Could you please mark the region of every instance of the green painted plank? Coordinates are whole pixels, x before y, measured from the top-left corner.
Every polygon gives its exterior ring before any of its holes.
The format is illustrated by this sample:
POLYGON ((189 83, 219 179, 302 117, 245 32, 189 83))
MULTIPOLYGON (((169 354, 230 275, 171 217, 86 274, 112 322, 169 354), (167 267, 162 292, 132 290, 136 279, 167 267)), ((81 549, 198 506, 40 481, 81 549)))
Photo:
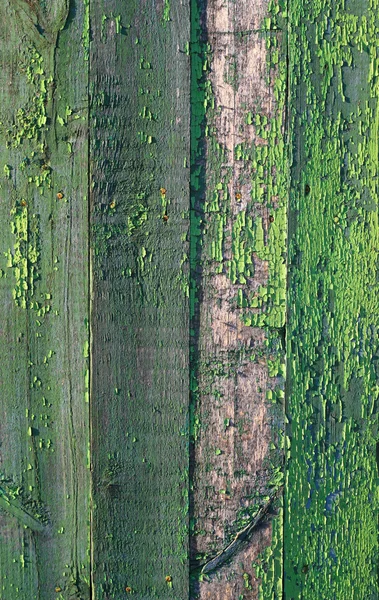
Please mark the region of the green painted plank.
POLYGON ((378 220, 378 128, 379 124, 378 85, 378 3, 374 0, 359 2, 292 2, 290 12, 291 144, 293 157, 291 170, 289 263, 290 267, 288 310, 288 442, 285 507, 285 595, 286 599, 343 598, 378 598, 378 473, 376 461, 377 422, 378 417, 377 322, 379 315, 377 265, 379 235, 378 220))
POLYGON ((26 600, 77 597, 87 598, 89 594, 88 524, 89 520, 89 474, 87 457, 89 424, 85 374, 88 367, 83 349, 88 341, 88 216, 87 80, 82 37, 84 18, 82 5, 69 12, 66 1, 50 3, 48 9, 20 1, 2 3, 0 10, 2 29, 0 49, 1 138, 0 165, 1 278, 0 282, 1 314, 0 412, 2 416, 0 430, 1 457, 0 462, 0 598, 26 600))
POLYGON ((187 277, 189 185, 189 57, 185 51, 189 33, 189 12, 187 3, 127 2, 99 2, 91 2, 91 110, 90 114, 92 278, 91 342, 91 442, 93 482, 93 514, 92 518, 94 599, 121 598, 129 591, 138 599, 171 598, 182 600, 188 596, 188 302, 187 277))

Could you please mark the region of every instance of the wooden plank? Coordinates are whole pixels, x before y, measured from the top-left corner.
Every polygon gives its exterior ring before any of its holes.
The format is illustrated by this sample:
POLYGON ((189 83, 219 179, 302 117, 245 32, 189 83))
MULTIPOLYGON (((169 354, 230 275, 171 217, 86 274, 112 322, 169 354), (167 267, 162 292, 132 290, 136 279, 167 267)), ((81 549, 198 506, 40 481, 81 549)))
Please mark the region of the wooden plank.
POLYGON ((286 39, 282 29, 281 8, 274 2, 269 11, 266 3, 209 1, 192 3, 192 99, 191 310, 192 335, 191 350, 192 427, 191 478, 191 563, 193 575, 190 598, 281 598, 282 558, 282 531, 281 496, 276 494, 283 480, 286 271, 287 193, 288 167, 285 110, 287 69, 286 60, 286 39), (266 520, 252 527, 275 495, 273 514, 278 513, 273 525, 266 520), (245 530, 252 531, 247 544, 238 543, 245 530), (231 547, 233 557, 225 564, 224 557, 231 547))
POLYGON ((296 3, 204 0, 111 0, 37 2, 33 0, 5 0, 0 7, 2 30, 0 46, 0 195, 0 307, 2 360, 0 366, 0 597, 4 600, 111 600, 133 594, 137 599, 252 599, 378 598, 377 473, 378 424, 377 257, 379 251, 378 206, 378 0, 296 3), (287 232, 289 190, 289 284, 287 297, 287 232), (285 470, 283 514, 283 461, 285 470))
POLYGON ((1 199, 0 208, 1 303, 0 425, 0 508, 0 598, 21 600, 89 597, 88 521, 89 517, 89 471, 87 467, 88 403, 85 398, 87 359, 83 350, 88 342, 88 233, 87 185, 88 151, 86 138, 87 122, 87 70, 82 43, 84 12, 82 4, 69 12, 66 1, 52 1, 46 10, 34 3, 4 1, 0 8, 1 29, 0 58, 1 129, 0 172, 1 199))
POLYGON ((289 250, 288 406, 290 447, 287 462, 285 513, 285 597, 289 599, 341 598, 378 598, 378 474, 376 460, 377 421, 378 417, 377 324, 379 312, 377 266, 378 246, 378 153, 379 99, 377 44, 379 23, 377 1, 348 2, 292 3, 290 62, 292 100, 291 144, 293 153, 291 176, 291 230, 289 250))
POLYGON ((189 185, 189 7, 187 2, 122 1, 104 2, 91 2, 92 43, 91 48, 91 113, 90 118, 91 166, 92 262, 91 442, 93 482, 93 597, 99 599, 121 598, 128 591, 140 599, 187 598, 188 594, 188 294, 187 277, 189 185))

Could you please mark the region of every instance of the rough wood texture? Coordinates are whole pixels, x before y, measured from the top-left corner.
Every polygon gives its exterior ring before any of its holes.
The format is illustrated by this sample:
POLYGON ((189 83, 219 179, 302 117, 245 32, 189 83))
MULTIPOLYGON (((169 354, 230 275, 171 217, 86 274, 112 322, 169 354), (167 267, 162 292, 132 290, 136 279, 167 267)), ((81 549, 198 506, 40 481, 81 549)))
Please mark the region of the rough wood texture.
POLYGON ((299 1, 259 0, 4 0, 0 8, 0 409, 0 600, 120 600, 131 595, 138 600, 374 600, 378 598, 378 403, 379 225, 378 221, 379 39, 378 0, 299 1))
POLYGON ((285 598, 308 600, 319 598, 378 598, 378 476, 375 447, 378 433, 378 348, 377 327, 379 310, 378 297, 378 140, 379 104, 377 39, 379 34, 378 1, 310 3, 306 8, 301 2, 292 5, 290 61, 291 83, 291 144, 293 155, 291 176, 289 265, 288 392, 287 396, 288 432, 290 447, 287 459, 285 506, 285 598))
MULTIPOLYGON (((283 451, 284 408, 283 397, 286 266, 286 211, 288 162, 284 143, 287 125, 284 119, 286 80, 285 37, 265 20, 269 9, 264 2, 255 4, 251 13, 251 2, 225 2, 213 1, 194 3, 193 43, 198 45, 198 58, 194 57, 192 85, 198 84, 193 95, 192 150, 192 225, 192 258, 193 294, 192 328, 194 332, 192 347, 193 428, 192 432, 191 563, 195 573, 198 566, 219 553, 255 516, 281 482, 283 451), (281 97, 277 92, 277 81, 282 82, 281 97), (202 70, 197 71, 197 62, 202 63, 202 70), (201 113, 201 102, 206 109, 201 113)), ((272 543, 271 525, 264 525, 252 533, 249 543, 233 559, 231 565, 223 565, 192 585, 191 598, 257 598, 259 582, 252 565, 272 543)), ((275 577, 281 578, 281 541, 272 541, 275 548, 275 577)), ((264 582, 268 594, 271 583, 264 582)))
POLYGON ((168 8, 151 0, 134 2, 98 2, 92 5, 91 96, 90 132, 91 142, 92 281, 91 336, 92 375, 91 402, 93 493, 93 569, 94 594, 97 599, 121 598, 129 587, 138 599, 169 598, 184 599, 188 596, 188 290, 186 267, 188 250, 189 162, 189 57, 185 47, 189 40, 189 6, 176 0, 168 8))
POLYGON ((86 391, 88 328, 88 214, 87 191, 88 152, 87 133, 87 66, 82 45, 83 6, 78 4, 74 15, 65 2, 51 2, 48 15, 30 3, 4 1, 0 8, 1 33, 0 78, 1 189, 0 286, 1 355, 0 368, 0 597, 4 600, 38 600, 56 598, 89 598, 89 568, 88 535, 89 531, 88 398, 86 391))

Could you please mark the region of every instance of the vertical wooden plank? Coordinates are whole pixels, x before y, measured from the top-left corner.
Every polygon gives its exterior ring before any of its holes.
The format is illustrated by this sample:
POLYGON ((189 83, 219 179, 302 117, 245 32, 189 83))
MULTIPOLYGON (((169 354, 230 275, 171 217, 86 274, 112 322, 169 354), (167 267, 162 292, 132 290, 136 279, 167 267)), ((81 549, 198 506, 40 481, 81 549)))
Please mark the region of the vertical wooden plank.
POLYGON ((291 173, 291 229, 289 251, 288 407, 290 447, 287 463, 285 514, 285 597, 289 600, 323 598, 378 598, 378 477, 376 454, 378 407, 377 331, 378 313, 378 128, 379 124, 378 87, 378 1, 332 2, 291 3, 291 31, 290 62, 293 159, 291 173))
POLYGON ((283 476, 286 283, 286 252, 288 164, 286 144, 286 89, 287 81, 285 13, 282 3, 224 2, 210 0, 192 2, 192 98, 191 299, 191 380, 192 402, 191 503, 191 598, 282 598, 282 533, 281 492, 283 476), (270 513, 278 516, 270 524, 267 519, 270 513))
POLYGON ((92 332, 91 437, 93 484, 93 594, 96 599, 120 598, 130 591, 138 599, 171 598, 182 600, 188 596, 188 277, 187 273, 189 188, 189 5, 179 0, 161 2, 133 0, 129 2, 96 0, 91 2, 91 107, 90 120, 91 157, 92 263, 92 332))
POLYGON ((0 82, 1 106, 0 194, 0 261, 1 360, 0 367, 0 521, 0 597, 21 600, 89 597, 88 523, 89 519, 89 472, 87 467, 88 409, 86 394, 88 294, 87 111, 87 70, 82 43, 84 7, 80 4, 70 9, 66 1, 53 1, 46 10, 42 4, 19 1, 1 4, 0 82))

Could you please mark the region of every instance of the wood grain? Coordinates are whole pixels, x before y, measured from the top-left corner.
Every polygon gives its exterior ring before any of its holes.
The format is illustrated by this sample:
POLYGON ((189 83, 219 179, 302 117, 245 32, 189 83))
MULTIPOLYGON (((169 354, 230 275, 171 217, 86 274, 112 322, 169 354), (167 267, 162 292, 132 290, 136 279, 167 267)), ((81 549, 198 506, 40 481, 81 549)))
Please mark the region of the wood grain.
POLYGON ((91 91, 90 137, 91 141, 91 198, 92 256, 91 363, 92 375, 91 398, 91 455, 93 478, 93 597, 100 599, 120 598, 129 587, 136 598, 187 598, 188 591, 188 302, 185 272, 188 252, 189 160, 189 57, 184 51, 190 35, 188 3, 171 2, 169 16, 154 1, 148 0, 141 5, 139 1, 92 4, 91 91))
MULTIPOLYGON (((0 462, 2 498, 1 515, 0 598, 26 600, 60 598, 60 589, 65 598, 89 598, 89 473, 87 457, 89 430, 89 407, 86 386, 88 331, 88 214, 87 65, 82 44, 83 6, 77 6, 75 15, 66 13, 47 37, 20 14, 20 3, 4 2, 0 9, 2 27, 1 58, 1 217, 1 359, 0 371, 1 391, 0 462)), ((52 2, 50 7, 61 8, 61 3, 52 2)), ((33 16, 35 24, 39 25, 38 16, 33 16)))

